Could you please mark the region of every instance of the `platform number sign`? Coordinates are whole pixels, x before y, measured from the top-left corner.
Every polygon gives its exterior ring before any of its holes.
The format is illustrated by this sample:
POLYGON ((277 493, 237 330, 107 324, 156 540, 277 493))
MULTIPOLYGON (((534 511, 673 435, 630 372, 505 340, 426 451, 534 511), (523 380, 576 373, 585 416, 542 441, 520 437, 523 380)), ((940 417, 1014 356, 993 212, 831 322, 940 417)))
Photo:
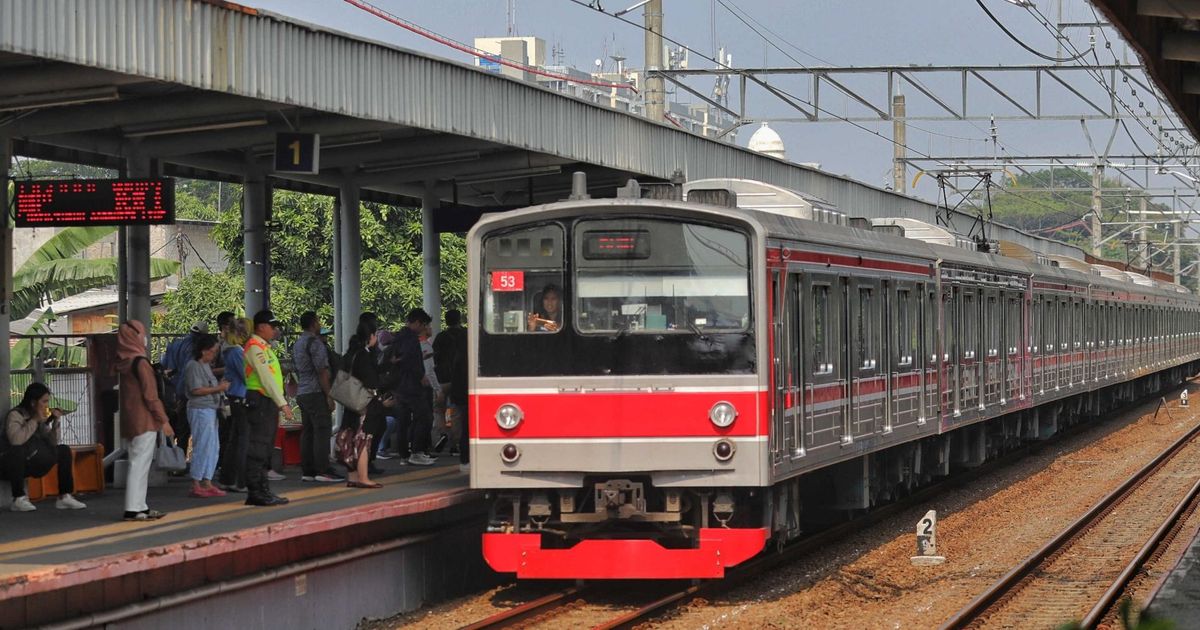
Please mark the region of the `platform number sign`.
POLYGON ((493 292, 512 292, 524 290, 524 275, 523 271, 491 271, 491 288, 493 292))
POLYGON ((276 133, 274 171, 280 173, 295 173, 316 174, 320 172, 319 163, 320 135, 311 133, 288 133, 276 133))

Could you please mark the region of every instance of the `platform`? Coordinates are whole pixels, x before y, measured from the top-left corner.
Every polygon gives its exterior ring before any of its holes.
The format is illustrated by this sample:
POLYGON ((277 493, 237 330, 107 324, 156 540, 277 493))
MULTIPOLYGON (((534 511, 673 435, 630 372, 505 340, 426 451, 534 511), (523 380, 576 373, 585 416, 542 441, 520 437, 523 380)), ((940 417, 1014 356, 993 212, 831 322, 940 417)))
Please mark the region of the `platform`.
POLYGON ((277 567, 457 522, 482 512, 481 494, 468 490, 467 476, 459 471, 457 458, 442 457, 437 466, 425 468, 402 466, 395 460, 377 462, 386 471, 377 478, 385 487, 374 490, 352 489, 342 484, 300 483, 298 468, 285 468, 288 480, 272 483, 273 491, 292 500, 287 506, 253 507, 243 505, 245 494, 203 499, 189 498, 190 478, 174 478, 164 487, 150 489, 148 504, 169 516, 154 522, 122 522, 124 490, 118 489, 78 497, 89 505, 85 510, 56 510, 52 498, 37 503, 36 513, 0 512, 0 628, 19 627, 63 620, 277 567))
POLYGON ((1174 567, 1156 586, 1152 598, 1147 607, 1152 615, 1172 620, 1177 628, 1200 628, 1200 532, 1198 532, 1186 551, 1174 567))

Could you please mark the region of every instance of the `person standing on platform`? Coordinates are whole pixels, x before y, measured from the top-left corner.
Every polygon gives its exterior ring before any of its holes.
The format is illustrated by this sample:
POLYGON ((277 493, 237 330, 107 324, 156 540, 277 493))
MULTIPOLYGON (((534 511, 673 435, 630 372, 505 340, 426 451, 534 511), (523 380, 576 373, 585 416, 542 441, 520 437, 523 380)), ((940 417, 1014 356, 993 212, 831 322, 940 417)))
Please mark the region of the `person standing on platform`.
POLYGON ((190 329, 189 334, 177 338, 169 344, 161 359, 161 363, 167 371, 168 383, 172 390, 166 394, 173 396, 171 402, 165 401, 177 442, 186 452, 191 434, 186 412, 187 393, 184 375, 184 370, 187 364, 192 358, 192 349, 196 339, 208 331, 208 323, 198 320, 190 329))
POLYGON ((459 429, 458 442, 460 469, 464 473, 469 472, 469 422, 470 418, 468 400, 468 381, 469 375, 468 348, 465 334, 461 343, 456 347, 449 374, 450 384, 447 396, 448 404, 447 414, 453 414, 453 420, 459 429))
POLYGON ((274 336, 273 313, 267 309, 253 315, 254 333, 244 346, 247 395, 247 403, 250 408, 249 421, 249 443, 246 472, 248 493, 246 505, 272 506, 288 503, 288 499, 273 494, 270 490, 267 474, 281 410, 288 421, 293 420, 293 412, 284 397, 283 373, 278 357, 269 345, 274 336))
MULTIPOLYGON (((434 338, 433 346, 435 369, 438 380, 441 385, 445 408, 444 416, 445 434, 450 435, 451 455, 459 454, 459 439, 463 428, 455 420, 455 403, 449 396, 453 375, 454 362, 457 358, 460 346, 465 355, 467 341, 466 330, 462 325, 461 313, 457 308, 445 311, 444 320, 447 326, 434 338)), ((436 446, 434 450, 441 451, 436 446)))
POLYGON ((249 410, 246 406, 245 366, 243 345, 247 342, 253 328, 253 321, 246 318, 237 318, 224 339, 221 355, 226 369, 226 380, 231 384, 225 395, 228 403, 229 426, 221 452, 219 482, 218 486, 223 490, 242 493, 246 492, 246 460, 249 442, 248 427, 249 410))
POLYGON ((407 464, 424 466, 433 465, 436 461, 424 454, 429 448, 431 432, 432 409, 429 393, 429 382, 425 374, 425 369, 419 336, 431 322, 431 318, 423 309, 415 308, 407 314, 405 327, 399 331, 389 351, 388 361, 393 372, 395 387, 395 414, 399 421, 400 441, 399 449, 401 458, 406 458, 407 464))
POLYGON ((335 402, 331 395, 330 351, 321 335, 321 322, 315 311, 307 311, 299 318, 303 332, 292 348, 292 355, 298 380, 297 400, 301 414, 302 427, 300 443, 302 476, 300 481, 311 482, 340 482, 345 480, 330 469, 329 460, 335 402))
POLYGON ((198 337, 192 347, 194 359, 186 365, 184 376, 188 394, 187 413, 193 439, 193 453, 190 468, 193 485, 189 496, 200 498, 225 496, 225 492, 214 486, 212 482, 217 466, 219 451, 219 440, 217 426, 217 411, 221 404, 222 394, 228 390, 230 385, 228 381, 218 381, 210 366, 218 353, 219 347, 217 337, 206 334, 198 337))
POLYGON ((173 430, 160 397, 156 375, 147 355, 145 326, 139 321, 130 319, 119 326, 116 370, 120 375, 119 398, 121 433, 126 443, 129 464, 126 480, 124 519, 132 521, 158 520, 166 513, 147 508, 146 499, 149 472, 156 444, 157 432, 161 431, 169 437, 173 435, 173 430))

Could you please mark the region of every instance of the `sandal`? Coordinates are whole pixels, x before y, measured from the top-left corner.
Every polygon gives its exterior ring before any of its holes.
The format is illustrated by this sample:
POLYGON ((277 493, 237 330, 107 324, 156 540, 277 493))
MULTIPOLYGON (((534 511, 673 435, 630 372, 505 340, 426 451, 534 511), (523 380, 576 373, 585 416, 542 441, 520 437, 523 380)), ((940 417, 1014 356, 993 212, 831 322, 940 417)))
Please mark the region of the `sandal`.
POLYGON ((348 481, 346 486, 351 488, 372 489, 378 489, 383 487, 381 483, 377 482, 366 483, 355 481, 348 481))

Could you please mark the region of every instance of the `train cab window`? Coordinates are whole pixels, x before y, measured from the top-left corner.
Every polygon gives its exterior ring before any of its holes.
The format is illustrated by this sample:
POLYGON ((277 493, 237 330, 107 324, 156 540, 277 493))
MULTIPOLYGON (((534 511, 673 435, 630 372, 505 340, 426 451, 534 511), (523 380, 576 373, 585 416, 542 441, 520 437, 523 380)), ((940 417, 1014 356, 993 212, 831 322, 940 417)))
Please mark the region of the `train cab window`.
POLYGON ((485 331, 492 334, 553 333, 561 330, 565 321, 564 314, 567 303, 564 299, 563 266, 563 229, 554 223, 493 235, 483 242, 483 263, 485 268, 482 307, 485 331))
POLYGON ((580 221, 575 228, 576 273, 575 278, 576 300, 575 325, 581 334, 678 334, 741 333, 751 330, 749 255, 749 236, 736 230, 700 224, 633 218, 629 219, 580 221))

